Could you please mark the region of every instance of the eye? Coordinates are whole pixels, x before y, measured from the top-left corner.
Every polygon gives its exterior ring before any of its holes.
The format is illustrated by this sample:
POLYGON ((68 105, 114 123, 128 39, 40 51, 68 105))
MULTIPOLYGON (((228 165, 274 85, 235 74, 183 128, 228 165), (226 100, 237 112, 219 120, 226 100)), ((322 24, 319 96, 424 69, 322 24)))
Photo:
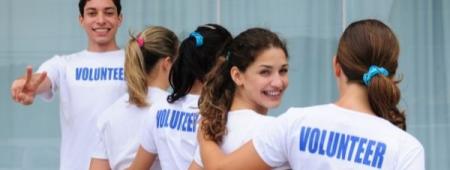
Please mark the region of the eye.
POLYGON ((270 70, 264 69, 266 70, 262 70, 258 73, 261 75, 267 77, 265 76, 270 76, 271 72, 270 70))
POLYGON ((288 68, 283 68, 279 71, 281 75, 284 75, 288 73, 288 68))
POLYGON ((94 11, 89 11, 88 13, 87 11, 87 16, 91 17, 96 16, 97 13, 94 11))
POLYGON ((111 10, 105 12, 106 16, 114 16, 115 12, 111 10))

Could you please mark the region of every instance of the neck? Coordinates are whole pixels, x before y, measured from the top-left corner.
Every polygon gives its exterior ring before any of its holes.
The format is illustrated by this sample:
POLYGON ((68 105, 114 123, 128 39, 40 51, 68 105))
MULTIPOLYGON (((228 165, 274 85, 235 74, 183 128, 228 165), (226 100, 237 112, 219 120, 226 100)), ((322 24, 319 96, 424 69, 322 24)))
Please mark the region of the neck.
POLYGON ((350 83, 348 82, 340 88, 340 96, 338 100, 337 100, 335 104, 339 106, 347 109, 356 111, 370 114, 374 114, 374 113, 371 108, 368 98, 367 89, 366 87, 360 84, 356 83, 350 83))
POLYGON ((105 44, 101 44, 89 42, 87 50, 91 52, 107 52, 112 51, 119 50, 119 48, 116 43, 115 40, 114 42, 105 44))
POLYGON ((196 80, 193 85, 190 91, 189 90, 189 94, 199 95, 201 94, 202 86, 203 88, 203 83, 198 80, 196 80))
POLYGON ((147 82, 148 87, 154 87, 159 88, 163 90, 167 90, 169 86, 169 82, 168 84, 167 80, 158 78, 159 79, 148 79, 147 82))
POLYGON ((246 109, 249 109, 254 111, 262 115, 267 115, 268 109, 253 102, 249 102, 251 101, 247 99, 243 95, 236 91, 234 97, 233 96, 233 101, 230 110, 231 111, 246 109))
MULTIPOLYGON (((168 79, 168 75, 163 72, 162 70, 154 69, 148 74, 147 81, 147 85, 152 87, 156 87, 165 90, 167 90, 170 85, 169 84, 168 79)), ((156 68, 160 68, 159 63, 154 67, 156 68)))

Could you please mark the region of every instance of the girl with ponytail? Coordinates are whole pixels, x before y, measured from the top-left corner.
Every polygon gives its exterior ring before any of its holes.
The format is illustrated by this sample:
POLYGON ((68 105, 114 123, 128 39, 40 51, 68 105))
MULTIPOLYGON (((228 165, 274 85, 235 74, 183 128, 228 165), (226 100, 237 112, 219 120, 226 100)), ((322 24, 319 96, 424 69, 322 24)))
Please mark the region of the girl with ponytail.
MULTIPOLYGON (((366 111, 374 114, 379 117, 387 120, 401 129, 406 130, 405 113, 396 107, 400 100, 400 91, 397 85, 400 81, 395 79, 394 75, 396 74, 398 64, 399 48, 399 44, 397 39, 393 32, 384 24, 375 20, 370 20, 360 23, 355 23, 349 26, 342 36, 338 47, 338 51, 334 61, 335 69, 337 69, 345 75, 347 81, 341 81, 357 84, 362 88, 367 96, 363 98, 368 101, 369 106, 366 111), (366 33, 359 35, 362 31, 367 31, 366 33)), ((338 104, 346 105, 344 100, 338 100, 338 104)), ((339 84, 340 87, 345 85, 339 84)))
POLYGON ((174 62, 169 74, 169 80, 173 91, 167 98, 167 102, 161 102, 151 106, 150 111, 151 115, 148 119, 148 123, 145 125, 140 147, 136 157, 130 169, 147 169, 154 163, 154 159, 157 154, 161 162, 162 169, 187 169, 192 160, 195 149, 197 145, 196 138, 197 128, 197 120, 199 119, 198 100, 207 75, 217 62, 219 58, 225 56, 226 50, 231 42, 232 36, 226 29, 219 25, 215 24, 209 24, 200 26, 187 38, 181 43, 179 51, 179 56, 174 62))
MULTIPOLYGON (((103 112, 99 118, 97 124, 99 132, 97 149, 92 156, 91 165, 91 169, 125 169, 129 167, 137 151, 139 144, 138 135, 139 137, 141 127, 146 117, 151 116, 148 112, 148 106, 152 105, 166 98, 168 94, 166 90, 169 86, 168 76, 173 61, 176 57, 179 43, 177 36, 171 31, 166 28, 158 26, 152 26, 147 28, 135 37, 131 36, 125 52, 125 78, 127 82, 128 94, 123 96, 103 112), (129 129, 135 129, 131 132, 129 129)), ((160 169, 159 164, 155 164, 154 169, 160 169)))
MULTIPOLYGON (((268 30, 260 28, 253 28, 245 31, 240 34, 233 40, 225 60, 210 74, 203 88, 199 103, 200 109, 200 113, 202 117, 201 130, 210 139, 219 144, 225 153, 229 153, 236 149, 247 141, 272 119, 267 115, 268 109, 273 108, 279 105, 284 91, 288 85, 288 54, 285 45, 276 34, 268 30)), ((197 150, 195 159, 191 165, 190 169, 201 169, 202 165, 199 149, 197 150)))
POLYGON ((292 108, 272 122, 264 131, 242 147, 228 156, 224 155, 209 133, 201 131, 198 137, 203 163, 207 169, 268 169, 288 163, 293 170, 310 169, 354 169, 421 170, 425 169, 424 162, 424 148, 417 139, 406 132, 405 117, 404 112, 397 108, 400 97, 400 92, 398 86, 399 80, 395 79, 398 64, 399 46, 397 38, 390 28, 383 23, 377 20, 368 19, 355 22, 348 26, 340 39, 336 57, 333 58, 333 66, 340 98, 334 103, 303 108, 292 108))

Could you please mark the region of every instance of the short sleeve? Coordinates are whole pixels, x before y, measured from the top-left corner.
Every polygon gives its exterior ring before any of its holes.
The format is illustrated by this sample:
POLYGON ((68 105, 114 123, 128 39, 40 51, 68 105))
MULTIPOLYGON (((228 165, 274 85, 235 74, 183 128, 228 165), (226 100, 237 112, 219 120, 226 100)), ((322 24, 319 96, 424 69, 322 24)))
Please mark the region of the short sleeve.
POLYGON ((108 159, 108 158, 105 145, 103 138, 100 136, 98 136, 96 142, 97 140, 92 156, 92 158, 103 159, 108 159))
POLYGON ((194 158, 194 162, 201 167, 203 167, 203 165, 201 157, 200 149, 198 146, 195 151, 194 158))
POLYGON ((156 103, 149 108, 149 113, 141 128, 143 129, 142 132, 140 139, 141 137, 141 146, 148 152, 157 154, 157 148, 155 139, 156 133, 156 118, 157 114, 156 103))
POLYGON ((59 87, 59 82, 61 78, 61 73, 63 73, 64 66, 62 56, 55 56, 50 59, 46 61, 42 64, 41 65, 37 71, 37 73, 47 72, 47 76, 49 79, 51 83, 51 89, 50 91, 39 94, 39 96, 43 98, 44 100, 49 101, 52 99, 56 91, 59 87))
POLYGON ((258 154, 266 164, 272 167, 281 167, 286 165, 288 161, 287 157, 288 153, 287 148, 288 147, 287 136, 289 128, 290 117, 285 113, 268 124, 264 129, 264 133, 260 133, 254 137, 252 141, 256 151, 258 154))
POLYGON ((106 148, 103 136, 104 136, 104 124, 99 125, 99 122, 97 125, 97 131, 95 140, 94 140, 96 143, 94 147, 93 152, 91 156, 92 158, 101 159, 108 159, 106 148))
POLYGON ((409 146, 410 149, 402 149, 403 153, 399 155, 398 166, 396 169, 401 170, 405 169, 412 170, 424 170, 425 168, 425 162, 424 149, 422 145, 415 138, 409 142, 403 142, 403 146, 409 146))

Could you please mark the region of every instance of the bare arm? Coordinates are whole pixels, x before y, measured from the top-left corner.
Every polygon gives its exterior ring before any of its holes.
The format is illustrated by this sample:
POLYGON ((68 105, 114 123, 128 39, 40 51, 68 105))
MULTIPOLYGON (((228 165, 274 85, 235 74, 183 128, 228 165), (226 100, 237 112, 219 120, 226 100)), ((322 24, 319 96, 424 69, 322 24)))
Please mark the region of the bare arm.
POLYGON ((112 168, 109 165, 109 161, 106 159, 102 159, 92 158, 90 164, 90 170, 109 170, 112 168))
POLYGON ((252 141, 247 142, 246 144, 240 147, 240 148, 229 155, 225 155, 221 150, 219 146, 214 142, 205 138, 201 129, 198 132, 198 138, 200 149, 201 154, 205 170, 206 169, 214 169, 212 170, 221 169, 271 169, 271 167, 265 163, 256 151, 253 145, 252 141))
POLYGON ((25 76, 14 81, 11 86, 11 95, 13 100, 24 105, 28 105, 32 104, 36 95, 37 94, 51 90, 51 83, 48 77, 46 72, 40 73, 32 73, 32 69, 29 65, 29 67, 27 67, 25 76))
POLYGON ((146 151, 142 146, 140 146, 134 160, 129 168, 129 170, 135 170, 150 169, 151 165, 152 166, 155 159, 157 155, 146 151))

